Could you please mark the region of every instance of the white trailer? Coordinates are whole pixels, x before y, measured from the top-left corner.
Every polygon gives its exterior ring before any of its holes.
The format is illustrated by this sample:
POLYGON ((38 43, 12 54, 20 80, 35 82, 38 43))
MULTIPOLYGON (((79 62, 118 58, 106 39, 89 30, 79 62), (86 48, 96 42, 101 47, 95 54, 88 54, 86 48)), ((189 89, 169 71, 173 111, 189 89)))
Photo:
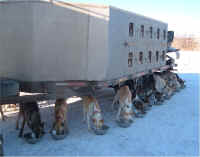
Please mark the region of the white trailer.
POLYGON ((9 1, 0 1, 0 8, 0 76, 20 81, 21 90, 35 92, 58 92, 58 87, 69 86, 75 86, 79 87, 84 86, 93 88, 103 86, 114 86, 122 82, 133 79, 140 76, 161 70, 165 70, 170 67, 166 63, 166 54, 168 46, 167 36, 168 26, 166 23, 110 6, 74 3, 70 3, 57 1, 16 1, 13 0, 9 1))

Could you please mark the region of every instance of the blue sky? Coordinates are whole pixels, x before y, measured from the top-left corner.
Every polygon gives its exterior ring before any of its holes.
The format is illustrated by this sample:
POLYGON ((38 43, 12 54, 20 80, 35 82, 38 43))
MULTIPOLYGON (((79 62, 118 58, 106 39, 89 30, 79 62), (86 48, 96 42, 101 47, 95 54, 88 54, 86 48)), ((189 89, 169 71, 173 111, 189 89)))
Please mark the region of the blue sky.
POLYGON ((75 2, 95 3, 102 4, 107 4, 111 5, 127 10, 157 19, 168 23, 169 25, 169 29, 171 29, 175 30, 178 34, 193 33, 200 33, 200 0, 68 0, 66 1, 75 2))

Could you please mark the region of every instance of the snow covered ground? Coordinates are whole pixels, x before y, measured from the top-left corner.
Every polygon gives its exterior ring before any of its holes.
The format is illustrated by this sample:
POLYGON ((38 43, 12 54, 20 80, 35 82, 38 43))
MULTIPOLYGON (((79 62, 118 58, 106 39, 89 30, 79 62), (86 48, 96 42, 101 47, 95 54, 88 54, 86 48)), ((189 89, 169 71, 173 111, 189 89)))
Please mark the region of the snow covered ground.
MULTIPOLYGON (((48 133, 43 138, 40 142, 34 145, 27 144, 25 141, 17 137, 18 133, 15 129, 16 113, 10 114, 6 122, 0 121, 0 126, 3 133, 4 133, 5 143, 4 147, 5 151, 5 155, 13 156, 17 155, 24 156, 30 155, 35 156, 39 155, 46 156, 63 156, 102 155, 100 156, 106 155, 110 156, 112 155, 119 156, 123 155, 140 156, 165 156, 163 155, 172 156, 195 156, 199 155, 199 76, 200 70, 197 66, 199 62, 200 52, 181 52, 181 58, 178 62, 180 75, 186 82, 187 87, 183 90, 173 96, 170 100, 166 100, 161 106, 154 106, 147 114, 144 118, 139 118, 135 120, 131 127, 125 129, 118 127, 114 120, 116 113, 111 112, 110 104, 111 104, 114 94, 112 90, 104 90, 101 94, 99 101, 102 107, 106 124, 110 126, 110 128, 105 136, 97 136, 87 131, 87 125, 82 123, 82 114, 81 101, 70 104, 69 121, 70 134, 63 141, 54 141, 48 133)), ((41 108, 42 118, 46 123, 46 133, 51 128, 53 117, 53 107, 41 108)), ((28 131, 27 127, 24 131, 28 131)))

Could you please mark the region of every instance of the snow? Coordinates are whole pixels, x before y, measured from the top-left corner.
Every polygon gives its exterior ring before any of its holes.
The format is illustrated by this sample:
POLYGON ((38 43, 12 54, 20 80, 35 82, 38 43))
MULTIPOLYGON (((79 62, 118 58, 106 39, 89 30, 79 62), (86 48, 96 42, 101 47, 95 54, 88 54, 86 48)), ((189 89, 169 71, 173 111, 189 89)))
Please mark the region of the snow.
MULTIPOLYGON (((82 122, 83 117, 81 103, 80 99, 74 100, 70 99, 69 120, 69 125, 70 133, 64 140, 58 141, 53 140, 50 134, 48 133, 52 125, 54 112, 52 104, 47 107, 42 106, 41 111, 42 118, 45 122, 45 126, 46 133, 40 142, 34 145, 28 144, 23 140, 18 137, 18 131, 15 130, 16 113, 8 114, 9 118, 4 122, 0 120, 0 124, 4 137, 5 142, 4 147, 5 155, 13 156, 17 155, 24 156, 70 156, 86 156, 90 155, 111 156, 119 156, 123 155, 142 156, 165 156, 195 156, 199 155, 199 77, 198 58, 200 56, 200 52, 182 52, 180 60, 178 62, 180 75, 186 82, 187 87, 174 95, 170 100, 166 100, 162 105, 153 107, 144 118, 140 118, 134 119, 134 123, 128 128, 121 128, 116 124, 115 119, 116 112, 111 112, 111 105, 114 94, 113 90, 106 89, 99 92, 100 97, 98 100, 101 105, 106 125, 110 127, 106 135, 100 136, 95 135, 87 130, 87 125, 82 122)), ((25 127, 25 132, 27 132, 29 128, 25 127)))

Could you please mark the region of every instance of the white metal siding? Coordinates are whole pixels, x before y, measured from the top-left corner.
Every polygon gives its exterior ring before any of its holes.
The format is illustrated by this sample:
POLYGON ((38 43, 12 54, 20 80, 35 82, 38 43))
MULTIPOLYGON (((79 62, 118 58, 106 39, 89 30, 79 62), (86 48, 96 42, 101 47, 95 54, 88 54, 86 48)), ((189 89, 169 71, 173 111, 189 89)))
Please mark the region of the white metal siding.
POLYGON ((154 67, 158 67, 165 64, 161 59, 162 51, 167 49, 167 40, 163 41, 162 36, 163 29, 167 30, 167 24, 148 18, 112 7, 97 7, 62 3, 34 2, 9 2, 7 3, 0 3, 0 52, 0 75, 24 81, 56 81, 75 80, 102 81, 115 79, 132 74, 145 71, 154 67), (129 38, 129 23, 134 22, 134 36, 129 38), (133 67, 128 67, 128 58, 129 52, 133 52, 133 67), (152 64, 149 66, 148 57, 148 51, 152 50, 152 64), (144 63, 139 65, 139 52, 143 52, 144 63), (160 40, 156 40, 156 29, 160 27, 160 40), (159 63, 156 63, 155 58, 156 51, 160 51, 159 63), (151 25, 153 28, 153 39, 150 39, 149 28, 151 25), (144 38, 141 37, 141 25, 144 25, 144 38), (123 46, 125 42, 129 43, 128 47, 123 46))
POLYGON ((158 27, 161 31, 165 29, 167 32, 167 24, 142 16, 136 14, 121 10, 117 8, 111 7, 110 10, 109 36, 109 43, 110 59, 107 74, 107 78, 111 79, 121 77, 126 75, 144 71, 148 70, 155 67, 159 67, 165 64, 159 57, 159 62, 156 62, 155 57, 156 50, 161 52, 167 48, 167 40, 163 40, 163 34, 160 35, 160 40, 156 40, 156 31, 158 27), (133 53, 133 68, 128 67, 128 53, 132 51, 133 53), (134 33, 133 37, 129 37, 129 23, 134 23, 134 33), (149 64, 148 59, 148 53, 151 49, 153 55, 151 64, 149 64), (139 52, 143 52, 143 57, 144 59, 143 64, 139 64, 139 52), (149 27, 153 26, 153 39, 150 39, 149 27), (142 37, 141 32, 141 25, 144 25, 144 37, 142 37), (124 44, 126 42, 130 43, 130 46, 125 47, 124 44))

